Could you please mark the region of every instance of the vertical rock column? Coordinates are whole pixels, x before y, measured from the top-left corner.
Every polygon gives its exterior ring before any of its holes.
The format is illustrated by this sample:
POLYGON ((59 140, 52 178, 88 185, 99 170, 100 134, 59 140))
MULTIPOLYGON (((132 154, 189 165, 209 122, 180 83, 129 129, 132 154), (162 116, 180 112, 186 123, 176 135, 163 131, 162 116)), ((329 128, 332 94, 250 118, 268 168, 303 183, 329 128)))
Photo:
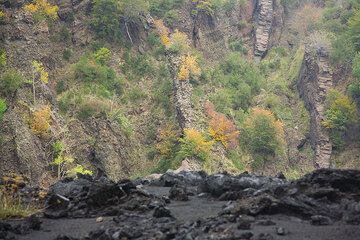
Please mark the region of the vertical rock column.
POLYGON ((255 32, 254 41, 255 39, 254 54, 255 56, 262 57, 264 56, 268 49, 272 28, 274 17, 274 0, 258 0, 254 15, 256 24, 254 32, 255 32))
POLYGON ((306 46, 305 52, 305 56, 298 85, 300 95, 304 101, 306 106, 310 113, 310 136, 311 144, 315 152, 314 163, 315 161, 315 167, 320 168, 330 168, 330 159, 332 151, 332 146, 328 132, 321 124, 325 116, 325 101, 328 90, 333 86, 332 75, 329 63, 329 58, 327 50, 321 47, 306 46))
POLYGON ((191 103, 192 89, 191 83, 187 80, 180 80, 178 77, 179 58, 174 56, 169 56, 170 67, 171 69, 171 73, 173 77, 173 92, 177 118, 182 131, 187 128, 194 128, 194 111, 193 107, 191 103))

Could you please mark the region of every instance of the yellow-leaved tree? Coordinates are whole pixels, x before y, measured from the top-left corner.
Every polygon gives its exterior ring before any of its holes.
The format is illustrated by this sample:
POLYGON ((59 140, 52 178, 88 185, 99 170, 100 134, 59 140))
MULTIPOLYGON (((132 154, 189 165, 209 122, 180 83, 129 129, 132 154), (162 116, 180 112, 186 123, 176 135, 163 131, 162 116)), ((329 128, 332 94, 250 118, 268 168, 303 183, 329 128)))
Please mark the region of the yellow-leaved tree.
POLYGON ((46 0, 33 0, 33 2, 29 4, 25 5, 24 9, 29 12, 32 13, 35 18, 40 20, 46 18, 53 20, 56 20, 58 16, 58 12, 59 8, 57 5, 52 5, 46 0))
POLYGON ((193 77, 194 79, 198 79, 198 78, 201 74, 201 69, 199 65, 196 57, 189 54, 188 54, 181 57, 181 63, 179 69, 178 76, 179 80, 185 81, 190 79, 190 77, 193 77))

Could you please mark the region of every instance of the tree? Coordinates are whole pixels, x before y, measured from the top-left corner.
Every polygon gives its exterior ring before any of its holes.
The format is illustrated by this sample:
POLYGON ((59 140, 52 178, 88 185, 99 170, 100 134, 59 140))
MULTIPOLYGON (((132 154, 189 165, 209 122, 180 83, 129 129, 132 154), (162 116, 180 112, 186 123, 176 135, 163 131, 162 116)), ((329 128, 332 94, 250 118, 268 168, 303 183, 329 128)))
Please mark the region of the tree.
POLYGON ((348 26, 349 24, 349 30, 350 36, 358 51, 360 51, 360 8, 358 11, 357 9, 353 16, 349 19, 348 26))
POLYGON ((121 35, 120 28, 120 17, 119 17, 121 13, 118 6, 118 0, 94 0, 94 5, 92 11, 90 23, 91 28, 96 32, 97 36, 101 38, 105 38, 111 41, 115 41, 119 39, 121 35))
POLYGON ((59 9, 60 8, 56 5, 52 6, 47 0, 33 0, 33 3, 32 3, 25 5, 24 9, 29 12, 33 14, 38 19, 48 18, 52 20, 56 20, 58 16, 57 13, 59 9))
POLYGON ((239 132, 236 127, 234 123, 230 120, 223 114, 219 113, 215 111, 214 106, 211 102, 207 102, 205 105, 205 110, 207 114, 210 119, 209 124, 209 133, 212 138, 217 141, 220 141, 226 149, 232 149, 238 146, 238 142, 239 132))
POLYGON ((88 170, 81 165, 79 164, 74 164, 74 159, 68 155, 66 153, 65 144, 60 141, 56 141, 52 146, 55 158, 54 159, 50 164, 52 166, 56 166, 57 168, 57 174, 58 180, 59 180, 66 176, 72 177, 76 177, 78 173, 79 174, 88 175, 92 175, 93 173, 92 171, 88 170))
POLYGON ((241 129, 240 141, 244 147, 252 153, 264 156, 273 155, 281 150, 284 143, 284 136, 283 123, 279 120, 277 120, 271 111, 259 108, 253 108, 244 123, 241 129))
POLYGON ((352 68, 352 72, 353 78, 352 82, 349 87, 349 91, 352 97, 357 103, 359 106, 360 102, 360 53, 358 53, 354 59, 353 61, 352 68))
POLYGON ((324 127, 332 130, 339 131, 345 131, 348 126, 356 122, 356 106, 349 98, 338 91, 333 89, 329 91, 326 100, 326 106, 325 119, 322 123, 324 127))
POLYGON ((201 68, 200 68, 196 57, 189 54, 188 54, 181 57, 181 63, 179 69, 178 76, 179 80, 185 81, 190 79, 190 77, 193 77, 195 79, 197 79, 201 74, 201 68))
POLYGON ((182 159, 184 159, 190 157, 196 157, 200 159, 201 160, 205 161, 208 157, 212 148, 213 142, 214 141, 207 141, 203 135, 202 134, 202 133, 194 129, 185 129, 184 132, 184 137, 179 140, 180 142, 180 150, 177 155, 177 158, 182 159))
POLYGON ((20 88, 24 83, 25 82, 24 78, 17 70, 13 69, 7 69, 0 77, 0 93, 6 96, 10 96, 16 92, 16 90, 20 88))

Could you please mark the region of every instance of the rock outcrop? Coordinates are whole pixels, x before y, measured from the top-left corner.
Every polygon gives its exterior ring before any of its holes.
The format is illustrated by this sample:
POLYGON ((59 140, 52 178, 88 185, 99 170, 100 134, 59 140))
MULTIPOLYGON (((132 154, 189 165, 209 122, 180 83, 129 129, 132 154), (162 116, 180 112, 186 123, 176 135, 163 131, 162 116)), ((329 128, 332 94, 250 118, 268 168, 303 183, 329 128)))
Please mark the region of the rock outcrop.
POLYGON ((263 57, 266 53, 268 49, 272 32, 274 17, 275 12, 274 5, 274 0, 257 0, 257 6, 255 10, 255 19, 256 25, 254 30, 255 34, 255 38, 254 55, 259 57, 263 57))
POLYGON ((298 85, 299 92, 301 97, 304 101, 306 107, 310 113, 310 139, 312 147, 315 151, 315 166, 318 168, 326 168, 330 167, 330 159, 332 151, 332 146, 328 132, 322 125, 325 115, 325 101, 328 90, 333 86, 332 73, 329 62, 329 57, 326 45, 313 42, 308 42, 305 49, 305 55, 298 85))

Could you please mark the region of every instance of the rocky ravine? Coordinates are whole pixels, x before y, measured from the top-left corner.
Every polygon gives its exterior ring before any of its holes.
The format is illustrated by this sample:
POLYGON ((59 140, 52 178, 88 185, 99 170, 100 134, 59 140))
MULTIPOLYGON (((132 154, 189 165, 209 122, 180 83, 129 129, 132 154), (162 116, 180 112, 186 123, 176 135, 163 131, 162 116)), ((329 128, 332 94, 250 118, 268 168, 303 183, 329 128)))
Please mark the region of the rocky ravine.
POLYGON ((157 180, 140 180, 132 181, 124 180, 117 183, 110 181, 103 177, 97 180, 84 177, 77 179, 65 179, 52 186, 47 197, 47 205, 43 213, 37 217, 33 216, 27 220, 0 222, 0 239, 99 239, 249 239, 258 240, 281 239, 339 239, 350 240, 358 239, 360 219, 360 171, 330 170, 319 170, 296 181, 287 181, 280 175, 276 177, 255 176, 245 173, 235 176, 220 174, 209 176, 201 172, 166 173, 157 180))

